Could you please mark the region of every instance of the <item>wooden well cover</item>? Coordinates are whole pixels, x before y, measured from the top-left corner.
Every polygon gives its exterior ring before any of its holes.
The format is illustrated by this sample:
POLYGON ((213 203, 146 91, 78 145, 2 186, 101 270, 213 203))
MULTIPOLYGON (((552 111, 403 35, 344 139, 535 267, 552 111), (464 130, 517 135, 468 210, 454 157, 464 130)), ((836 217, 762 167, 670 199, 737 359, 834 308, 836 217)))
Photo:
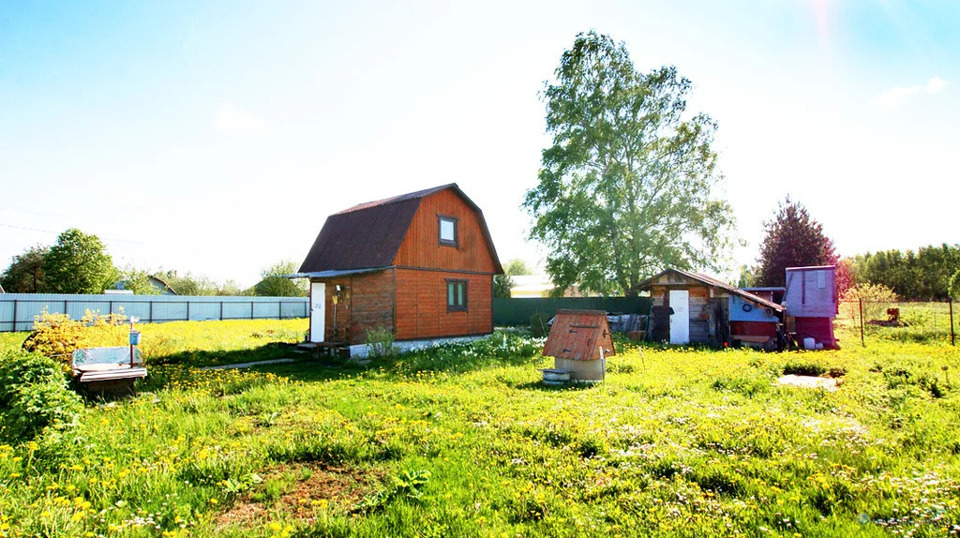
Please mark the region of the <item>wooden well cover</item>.
POLYGON ((556 315, 542 354, 556 358, 576 360, 600 360, 600 348, 603 347, 605 357, 615 355, 615 351, 605 312, 596 310, 557 310, 556 315))

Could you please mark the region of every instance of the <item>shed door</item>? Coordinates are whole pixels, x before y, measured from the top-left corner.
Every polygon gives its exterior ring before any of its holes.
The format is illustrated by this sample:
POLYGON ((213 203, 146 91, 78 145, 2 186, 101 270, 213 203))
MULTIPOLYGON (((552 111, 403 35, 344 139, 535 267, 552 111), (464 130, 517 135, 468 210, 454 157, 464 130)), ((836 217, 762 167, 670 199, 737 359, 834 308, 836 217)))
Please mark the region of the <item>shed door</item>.
POLYGON ((690 342, 689 333, 689 290, 669 290, 669 305, 673 310, 673 314, 670 315, 670 344, 687 344, 690 342))
POLYGON ((311 310, 310 317, 310 342, 323 342, 325 335, 325 283, 319 282, 311 282, 310 297, 311 310))

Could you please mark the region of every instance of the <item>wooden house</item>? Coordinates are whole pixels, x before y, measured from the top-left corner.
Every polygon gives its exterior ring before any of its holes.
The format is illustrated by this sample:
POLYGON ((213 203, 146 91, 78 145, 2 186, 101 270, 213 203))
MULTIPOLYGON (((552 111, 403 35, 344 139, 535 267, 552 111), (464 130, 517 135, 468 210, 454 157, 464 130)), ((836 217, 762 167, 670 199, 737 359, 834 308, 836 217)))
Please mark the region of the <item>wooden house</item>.
POLYGON ((648 338, 678 344, 700 343, 718 346, 737 343, 775 349, 779 343, 778 335, 783 307, 771 301, 704 274, 676 269, 668 269, 641 283, 641 289, 650 291, 652 303, 648 338))
POLYGON ((382 328, 392 331, 398 341, 487 334, 492 332, 492 277, 503 272, 482 212, 455 183, 354 206, 328 217, 297 275, 310 278, 310 341, 363 344, 370 328, 382 328))

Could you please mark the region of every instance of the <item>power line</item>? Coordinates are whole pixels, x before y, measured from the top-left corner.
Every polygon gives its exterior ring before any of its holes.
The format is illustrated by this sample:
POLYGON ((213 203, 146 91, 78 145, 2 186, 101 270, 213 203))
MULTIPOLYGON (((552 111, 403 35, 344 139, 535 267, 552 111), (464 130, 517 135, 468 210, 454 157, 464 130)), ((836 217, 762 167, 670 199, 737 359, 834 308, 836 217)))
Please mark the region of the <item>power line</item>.
MULTIPOLYGON (((0 223, 0 226, 17 229, 51 234, 59 236, 60 232, 39 229, 35 228, 25 227, 2 223, 0 223)), ((100 238, 105 241, 128 243, 146 245, 147 243, 141 241, 137 241, 104 237, 100 238)))

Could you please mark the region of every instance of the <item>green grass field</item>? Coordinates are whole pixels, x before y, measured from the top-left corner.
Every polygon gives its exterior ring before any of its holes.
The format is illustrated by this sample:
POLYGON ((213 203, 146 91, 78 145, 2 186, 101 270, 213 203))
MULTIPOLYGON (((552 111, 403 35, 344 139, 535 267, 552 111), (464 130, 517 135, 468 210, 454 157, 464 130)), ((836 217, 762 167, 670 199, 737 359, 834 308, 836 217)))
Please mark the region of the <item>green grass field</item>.
MULTIPOLYGON (((947 535, 960 533, 960 351, 937 340, 928 343, 885 340, 861 349, 858 334, 842 332, 842 351, 769 353, 746 351, 620 346, 603 385, 550 389, 540 384, 538 368, 552 365, 535 353, 538 344, 515 332, 498 333, 485 342, 373 362, 366 367, 303 361, 246 371, 200 371, 192 366, 275 357, 287 352, 269 342, 301 338, 306 320, 166 324, 142 328, 152 375, 134 399, 88 407, 75 434, 67 438, 45 437, 34 443, 0 447, 0 534, 139 536, 585 536, 690 535, 800 536, 947 535), (846 371, 838 392, 778 387, 773 382, 785 371, 830 371, 846 371)), ((22 335, 0 335, 0 349, 19 346, 22 335)))

